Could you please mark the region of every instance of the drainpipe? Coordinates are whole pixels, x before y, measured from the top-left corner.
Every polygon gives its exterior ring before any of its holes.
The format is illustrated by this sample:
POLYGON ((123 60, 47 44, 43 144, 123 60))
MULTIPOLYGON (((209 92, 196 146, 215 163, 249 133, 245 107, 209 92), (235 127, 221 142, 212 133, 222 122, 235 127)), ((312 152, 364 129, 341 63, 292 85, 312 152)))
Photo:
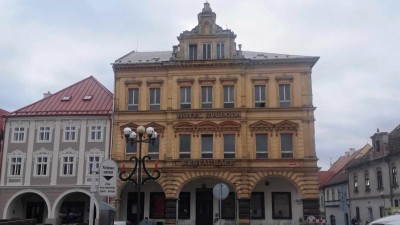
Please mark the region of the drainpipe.
POLYGON ((390 193, 389 194, 390 207, 393 207, 393 203, 392 205, 393 199, 393 188, 392 179, 393 174, 391 172, 390 159, 391 158, 386 156, 385 159, 386 163, 387 162, 389 177, 389 187, 390 185, 389 189, 390 193))

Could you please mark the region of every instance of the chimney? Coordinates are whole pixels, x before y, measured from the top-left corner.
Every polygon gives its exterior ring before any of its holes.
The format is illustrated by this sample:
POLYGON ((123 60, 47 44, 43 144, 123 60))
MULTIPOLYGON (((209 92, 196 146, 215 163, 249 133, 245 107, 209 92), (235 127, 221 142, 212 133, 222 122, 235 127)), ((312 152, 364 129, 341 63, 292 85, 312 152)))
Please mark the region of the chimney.
POLYGON ((350 156, 350 152, 348 151, 346 151, 345 154, 346 157, 350 156))
POLYGON ((48 92, 43 94, 43 98, 46 98, 52 95, 49 90, 48 92))
POLYGON ((349 152, 350 155, 354 154, 355 150, 355 148, 351 148, 350 147, 349 152))

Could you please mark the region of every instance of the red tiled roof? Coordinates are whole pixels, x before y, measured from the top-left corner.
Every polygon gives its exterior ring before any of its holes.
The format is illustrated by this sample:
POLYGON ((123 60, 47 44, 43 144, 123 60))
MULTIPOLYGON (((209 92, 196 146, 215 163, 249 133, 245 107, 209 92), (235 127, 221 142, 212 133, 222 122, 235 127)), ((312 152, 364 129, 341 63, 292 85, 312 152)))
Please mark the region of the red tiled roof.
POLYGON ((20 116, 48 116, 71 115, 107 115, 112 113, 113 94, 96 79, 92 76, 91 76, 47 97, 32 104, 8 114, 7 117, 20 116), (92 96, 91 100, 84 100, 84 96, 92 96), (63 98, 69 96, 70 100, 62 100, 63 98))
POLYGON ((0 131, 3 130, 4 124, 4 119, 2 118, 3 116, 8 114, 9 112, 6 111, 2 109, 0 109, 0 131))
POLYGON ((330 171, 319 171, 318 174, 319 183, 319 187, 320 187, 324 186, 327 181, 329 181, 329 180, 334 174, 334 172, 330 171))
POLYGON ((367 143, 364 147, 358 150, 354 151, 355 152, 350 155, 346 156, 341 156, 332 166, 329 170, 335 173, 336 173, 343 169, 352 159, 357 158, 363 155, 371 146, 368 144, 367 143))

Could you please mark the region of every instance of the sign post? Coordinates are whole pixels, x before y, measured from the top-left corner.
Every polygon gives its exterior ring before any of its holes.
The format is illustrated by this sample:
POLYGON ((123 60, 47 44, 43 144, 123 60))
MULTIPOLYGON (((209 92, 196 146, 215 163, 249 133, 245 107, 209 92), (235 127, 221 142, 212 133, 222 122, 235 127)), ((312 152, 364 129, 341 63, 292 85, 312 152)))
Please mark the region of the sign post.
POLYGON ((117 163, 113 160, 109 159, 103 161, 100 166, 99 183, 99 195, 102 196, 115 197, 117 193, 117 186, 118 168, 117 163))
POLYGON ((221 225, 222 220, 221 211, 221 201, 226 198, 229 194, 229 189, 227 185, 223 183, 219 183, 215 185, 213 189, 213 194, 215 198, 219 199, 219 224, 221 225))

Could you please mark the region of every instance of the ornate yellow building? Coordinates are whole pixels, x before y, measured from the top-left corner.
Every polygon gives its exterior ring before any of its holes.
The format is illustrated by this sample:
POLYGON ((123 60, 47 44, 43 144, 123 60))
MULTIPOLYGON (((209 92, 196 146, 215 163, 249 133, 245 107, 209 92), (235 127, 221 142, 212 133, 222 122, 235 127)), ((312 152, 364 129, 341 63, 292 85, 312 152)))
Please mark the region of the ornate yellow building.
MULTIPOLYGON (((126 144, 123 128, 129 127, 135 130, 138 125, 154 127, 158 134, 158 138, 154 146, 143 144, 142 155, 151 155, 152 159, 146 164, 150 172, 157 164, 162 173, 160 179, 142 185, 141 218, 147 218, 159 224, 183 224, 212 225, 221 217, 223 224, 299 224, 304 217, 318 214, 318 172, 314 135, 314 112, 311 76, 312 68, 320 57, 314 57, 244 51, 235 42, 236 35, 231 30, 223 29, 216 24, 216 15, 211 9, 209 3, 205 3, 203 9, 198 15, 198 25, 190 31, 185 31, 178 36, 179 45, 173 46, 173 51, 157 52, 132 52, 116 60, 113 66, 115 77, 115 93, 112 158, 128 171, 134 164, 127 160, 138 152, 139 146, 126 144), (213 187, 219 183, 227 184, 230 193, 221 203, 221 213, 219 209, 219 202, 213 195, 213 187)), ((118 219, 136 221, 137 210, 136 186, 128 182, 120 182, 118 196, 115 200, 118 219)))

